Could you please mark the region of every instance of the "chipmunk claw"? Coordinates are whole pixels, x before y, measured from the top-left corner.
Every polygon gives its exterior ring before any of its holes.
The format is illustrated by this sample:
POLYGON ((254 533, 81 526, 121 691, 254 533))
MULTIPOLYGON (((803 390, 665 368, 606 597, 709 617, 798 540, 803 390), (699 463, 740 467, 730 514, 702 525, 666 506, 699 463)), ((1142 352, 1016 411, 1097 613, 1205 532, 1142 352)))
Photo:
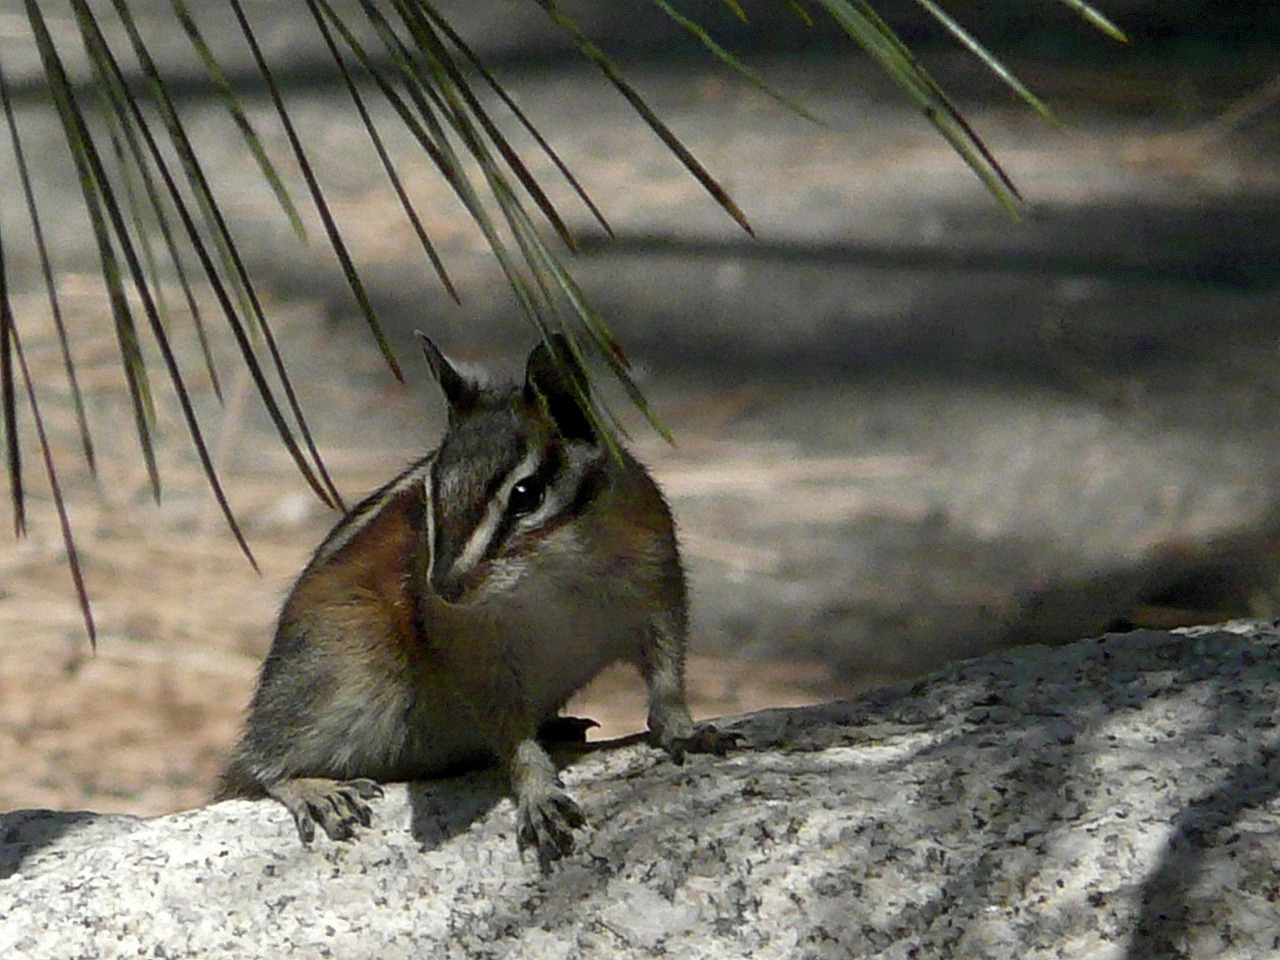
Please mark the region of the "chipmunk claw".
POLYGON ((674 763, 683 765, 686 754, 712 754, 722 757, 745 742, 745 736, 731 731, 722 731, 708 723, 696 724, 688 734, 673 736, 658 744, 667 752, 674 763))
POLYGON ((573 830, 585 824, 585 817, 578 805, 566 794, 555 790, 536 798, 522 799, 519 803, 517 837, 518 847, 521 853, 532 846, 536 851, 540 869, 544 875, 549 873, 554 862, 570 854, 574 848, 573 830))

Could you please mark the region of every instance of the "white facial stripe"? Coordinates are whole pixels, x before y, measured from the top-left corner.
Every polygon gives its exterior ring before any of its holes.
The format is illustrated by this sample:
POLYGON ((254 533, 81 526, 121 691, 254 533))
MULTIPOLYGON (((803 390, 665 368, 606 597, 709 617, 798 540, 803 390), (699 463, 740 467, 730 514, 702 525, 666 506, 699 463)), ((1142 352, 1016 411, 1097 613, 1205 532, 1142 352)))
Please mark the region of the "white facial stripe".
POLYGON ((499 527, 512 489, 518 482, 533 473, 539 464, 540 452, 536 450, 529 452, 519 464, 511 470, 486 507, 484 515, 454 563, 452 572, 457 575, 472 569, 484 555, 499 527))
POLYGON ((435 522, 434 518, 435 510, 435 480, 432 472, 428 469, 423 479, 423 484, 427 564, 426 578, 429 583, 435 560, 435 522))
POLYGON ((322 545, 311 562, 317 565, 326 562, 344 548, 377 518, 386 504, 425 477, 429 477, 431 460, 429 459, 406 471, 387 488, 378 499, 357 515, 351 517, 346 524, 335 531, 328 542, 322 545))

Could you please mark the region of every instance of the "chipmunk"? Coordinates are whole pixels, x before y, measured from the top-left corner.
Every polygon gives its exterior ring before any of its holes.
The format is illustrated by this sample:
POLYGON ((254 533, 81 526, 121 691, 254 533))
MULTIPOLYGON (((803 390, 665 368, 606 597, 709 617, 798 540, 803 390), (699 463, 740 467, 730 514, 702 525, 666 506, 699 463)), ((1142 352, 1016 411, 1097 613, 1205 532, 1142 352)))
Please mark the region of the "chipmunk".
POLYGON ((574 849, 573 831, 585 823, 580 807, 564 792, 555 765, 535 736, 541 724, 554 719, 569 697, 612 662, 631 661, 647 683, 650 739, 679 763, 687 752, 725 753, 740 737, 691 720, 684 687, 687 615, 686 585, 670 511, 652 477, 629 453, 604 444, 577 398, 588 382, 563 336, 556 335, 529 354, 523 384, 498 389, 466 376, 419 333, 428 363, 448 402, 448 429, 439 446, 361 502, 322 541, 284 602, 271 649, 264 661, 242 738, 222 774, 215 799, 271 796, 289 808, 304 843, 312 841, 317 823, 332 840, 351 839, 356 824, 371 824, 369 800, 381 794, 380 782, 424 779, 495 761, 508 773, 517 806, 517 847, 535 849, 542 871, 574 849))

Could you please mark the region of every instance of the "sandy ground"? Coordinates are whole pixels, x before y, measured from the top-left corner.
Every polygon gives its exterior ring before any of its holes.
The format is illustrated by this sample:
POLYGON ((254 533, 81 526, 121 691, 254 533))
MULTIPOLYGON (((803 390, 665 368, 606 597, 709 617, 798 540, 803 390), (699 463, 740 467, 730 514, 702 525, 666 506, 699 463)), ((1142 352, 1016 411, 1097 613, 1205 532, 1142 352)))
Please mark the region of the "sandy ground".
MULTIPOLYGON (((98 302, 95 282, 71 276, 61 286, 98 454, 97 482, 85 470, 48 310, 39 297, 18 300, 27 360, 41 387, 41 410, 58 461, 99 630, 97 652, 91 650, 73 595, 64 551, 36 448, 25 450, 30 502, 27 535, 0 548, 0 808, 45 807, 156 814, 199 805, 207 799, 220 764, 234 741, 283 592, 335 518, 309 492, 269 430, 229 344, 216 339, 226 405, 219 411, 197 363, 189 368, 212 450, 262 573, 254 573, 225 527, 195 461, 161 368, 156 364, 157 454, 164 487, 161 507, 152 502, 110 331, 92 327, 98 302)), ((340 411, 332 429, 319 429, 321 449, 339 487, 352 502, 426 447, 438 429, 437 414, 385 375, 367 340, 330 329, 303 309, 276 318, 287 355, 301 360, 296 369, 308 411, 340 411), (320 351, 349 358, 338 372, 308 359, 320 351)), ((690 662, 691 705, 699 716, 810 702, 841 692, 817 665, 752 663, 695 655, 690 662)), ((604 675, 570 705, 573 712, 601 721, 597 736, 613 737, 644 728, 643 687, 629 668, 604 675)), ((193 339, 180 317, 173 328, 180 343, 193 339)))

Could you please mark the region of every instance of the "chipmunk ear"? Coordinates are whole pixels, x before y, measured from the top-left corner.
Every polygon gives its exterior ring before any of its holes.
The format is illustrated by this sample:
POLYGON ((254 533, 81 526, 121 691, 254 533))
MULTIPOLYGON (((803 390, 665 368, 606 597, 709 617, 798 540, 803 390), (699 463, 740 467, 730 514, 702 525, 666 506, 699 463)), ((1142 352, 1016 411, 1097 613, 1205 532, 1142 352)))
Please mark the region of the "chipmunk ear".
POLYGON ((479 404, 481 392, 476 384, 464 375, 444 356, 430 339, 420 331, 414 331, 422 344, 423 350, 433 375, 439 384, 448 404, 450 424, 474 409, 479 404))
POLYGON ((567 438, 595 442, 596 436, 589 418, 583 409, 579 394, 587 396, 589 388, 587 375, 575 357, 566 338, 560 334, 554 334, 548 340, 537 345, 528 357, 524 394, 526 401, 532 404, 543 403, 562 435, 567 438))

